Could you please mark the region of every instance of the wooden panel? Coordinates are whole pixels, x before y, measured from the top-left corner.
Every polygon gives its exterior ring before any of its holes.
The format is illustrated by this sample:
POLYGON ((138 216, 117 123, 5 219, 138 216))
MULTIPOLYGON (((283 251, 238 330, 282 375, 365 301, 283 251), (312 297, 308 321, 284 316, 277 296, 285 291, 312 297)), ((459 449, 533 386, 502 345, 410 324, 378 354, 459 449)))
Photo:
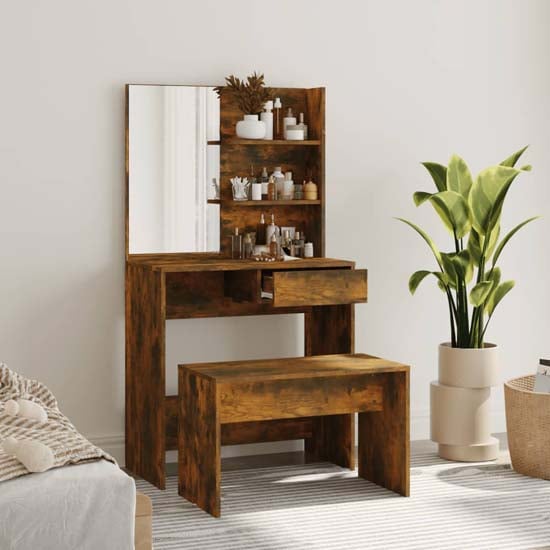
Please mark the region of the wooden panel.
POLYGON ((409 408, 409 370, 402 372, 380 375, 380 380, 384 388, 384 406, 381 412, 364 412, 359 414, 359 423, 358 472, 360 476, 390 490, 409 497, 410 491, 409 408))
MULTIPOLYGON (((225 424, 221 426, 221 439, 222 445, 232 445, 309 438, 312 434, 312 418, 300 418, 272 420, 257 422, 248 422, 225 424)), ((166 422, 166 450, 176 450, 178 446, 178 396, 166 396, 165 400, 166 422)))
POLYGON ((330 377, 321 377, 285 380, 261 381, 240 384, 234 383, 219 384, 221 409, 220 418, 221 423, 240 422, 260 420, 341 414, 353 411, 365 411, 380 410, 382 406, 382 387, 378 385, 365 386, 360 384, 361 380, 360 376, 330 377))
POLYGON ((196 375, 186 369, 179 369, 180 416, 181 423, 178 435, 179 477, 178 493, 215 517, 219 517, 221 510, 220 485, 221 479, 221 434, 218 413, 218 398, 215 383, 208 379, 196 375))
POLYGON ((233 271, 224 273, 224 295, 237 302, 261 303, 261 271, 257 270, 249 271, 233 271))
POLYGON ((274 272, 273 277, 274 294, 273 303, 275 307, 284 307, 309 305, 313 306, 347 304, 367 301, 367 270, 337 270, 322 270, 278 272, 274 272))
POLYGON ((128 264, 126 272, 126 405, 125 411, 126 437, 126 469, 164 490, 165 480, 164 454, 165 450, 165 420, 164 409, 165 377, 164 363, 165 337, 164 276, 161 272, 154 272, 139 266, 128 264))

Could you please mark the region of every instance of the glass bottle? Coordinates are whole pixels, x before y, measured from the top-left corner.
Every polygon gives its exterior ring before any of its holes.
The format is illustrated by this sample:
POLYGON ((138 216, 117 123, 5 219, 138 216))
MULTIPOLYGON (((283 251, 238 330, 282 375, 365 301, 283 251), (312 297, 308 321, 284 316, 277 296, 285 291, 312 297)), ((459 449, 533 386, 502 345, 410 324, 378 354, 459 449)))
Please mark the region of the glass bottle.
POLYGON ((268 186, 268 200, 272 201, 276 201, 277 199, 277 189, 275 179, 273 176, 270 176, 268 186))
POLYGON ((262 172, 260 179, 260 181, 262 185, 262 200, 267 200, 268 198, 268 187, 269 179, 266 166, 265 168, 264 166, 262 172))
POLYGON ((264 215, 262 212, 259 223, 257 225, 256 237, 256 241, 258 245, 263 245, 267 244, 266 241, 266 224, 264 215))
POLYGON ((304 139, 305 140, 309 139, 308 138, 308 127, 304 122, 304 113, 300 113, 299 116, 299 122, 296 126, 303 131, 304 139))
POLYGON ((239 228, 235 228, 235 232, 231 237, 231 243, 232 259, 242 259, 242 236, 239 232, 239 228))
POLYGON ((296 231, 294 241, 293 239, 292 245, 293 243, 293 248, 294 256, 302 258, 304 257, 304 240, 299 231, 296 231))

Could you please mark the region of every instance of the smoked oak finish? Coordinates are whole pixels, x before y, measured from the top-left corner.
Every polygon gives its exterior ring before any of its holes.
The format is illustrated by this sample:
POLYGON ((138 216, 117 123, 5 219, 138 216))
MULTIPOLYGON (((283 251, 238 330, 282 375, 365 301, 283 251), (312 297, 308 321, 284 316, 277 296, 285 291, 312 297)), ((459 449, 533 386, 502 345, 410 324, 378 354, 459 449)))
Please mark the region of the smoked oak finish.
POLYGON ((309 450, 310 456, 332 456, 337 463, 353 467, 353 439, 348 431, 350 413, 359 412, 359 475, 393 491, 409 496, 409 456, 408 425, 409 421, 408 380, 409 366, 362 354, 345 354, 269 360, 179 365, 180 426, 178 439, 180 460, 178 493, 216 517, 220 516, 220 448, 222 441, 223 426, 269 420, 320 417, 328 422, 316 426, 313 418, 313 430, 327 430, 317 433, 309 450), (321 448, 326 443, 330 449, 321 448))

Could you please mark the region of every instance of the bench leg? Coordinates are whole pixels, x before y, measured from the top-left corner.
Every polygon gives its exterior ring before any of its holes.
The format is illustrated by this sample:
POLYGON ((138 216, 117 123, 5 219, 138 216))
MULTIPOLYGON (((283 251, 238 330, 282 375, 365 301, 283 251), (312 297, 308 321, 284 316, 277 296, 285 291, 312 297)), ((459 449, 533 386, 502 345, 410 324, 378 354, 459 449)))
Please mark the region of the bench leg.
POLYGON ((340 414, 313 418, 313 430, 312 437, 305 440, 305 458, 306 462, 311 462, 328 461, 346 468, 354 469, 354 455, 355 423, 353 414, 340 414))
POLYGON ((218 398, 215 383, 209 379, 191 374, 184 369, 179 370, 179 392, 178 467, 179 482, 178 489, 179 494, 215 517, 219 517, 221 512, 220 484, 221 478, 221 461, 220 457, 221 433, 219 418, 218 398))
POLYGON ((409 496, 410 487, 409 440, 409 372, 399 372, 384 375, 382 379, 384 384, 383 411, 359 413, 358 432, 358 475, 363 478, 404 496, 409 496))

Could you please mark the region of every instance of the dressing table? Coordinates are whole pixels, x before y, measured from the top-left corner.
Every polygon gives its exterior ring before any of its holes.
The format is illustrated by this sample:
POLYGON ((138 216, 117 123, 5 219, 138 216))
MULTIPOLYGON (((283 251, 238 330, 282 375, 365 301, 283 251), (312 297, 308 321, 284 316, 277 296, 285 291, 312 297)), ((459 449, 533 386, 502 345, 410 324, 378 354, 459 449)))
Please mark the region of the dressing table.
MULTIPOLYGON (((232 100, 224 95, 218 100, 211 87, 126 85, 126 362, 125 383, 126 405, 126 468, 159 488, 165 488, 165 451, 177 449, 178 398, 165 395, 165 322, 174 319, 299 313, 304 315, 305 356, 354 353, 354 304, 367 300, 367 272, 350 261, 325 258, 325 88, 270 88, 270 93, 298 113, 303 112, 309 128, 309 141, 249 140, 235 138, 235 125, 242 115, 232 100), (262 262, 230 258, 230 236, 235 228, 254 230, 262 213, 275 215, 276 224, 302 230, 314 245, 314 257, 288 261, 262 262), (264 167, 282 166, 293 173, 295 182, 311 178, 318 184, 319 200, 233 201, 229 178, 249 175, 251 164, 258 173, 264 167), (220 183, 219 199, 208 194, 209 183, 215 176, 220 183)), ((342 459, 338 451, 325 444, 320 457, 320 439, 328 441, 333 430, 352 441, 354 436, 354 416, 341 414, 337 423, 327 416, 228 423, 221 427, 221 445, 297 439, 305 440, 306 458, 330 460, 349 467, 349 457, 342 459)))

